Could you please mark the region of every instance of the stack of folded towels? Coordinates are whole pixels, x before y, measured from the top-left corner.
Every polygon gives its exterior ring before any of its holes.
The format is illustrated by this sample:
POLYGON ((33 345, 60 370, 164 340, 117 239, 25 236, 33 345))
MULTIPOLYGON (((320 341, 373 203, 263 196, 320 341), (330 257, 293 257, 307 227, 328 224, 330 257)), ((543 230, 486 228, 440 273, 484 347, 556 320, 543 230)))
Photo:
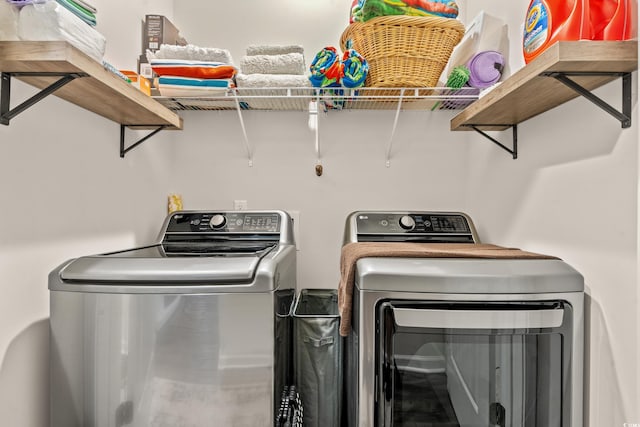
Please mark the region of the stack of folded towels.
POLYGON ((94 28, 96 24, 96 9, 84 0, 0 0, 0 40, 50 41, 66 41, 97 61, 101 63, 106 47, 106 39, 94 28))
POLYGON ((158 83, 158 88, 162 96, 173 97, 196 97, 224 95, 228 89, 235 87, 234 77, 236 76, 237 70, 233 63, 230 52, 226 49, 202 47, 192 45, 180 46, 162 44, 157 52, 146 51, 147 58, 154 72, 159 76, 158 83))
POLYGON ((88 24, 94 27, 97 25, 97 21, 96 17, 97 9, 92 5, 83 0, 56 0, 58 3, 71 12, 76 16, 88 24))
MULTIPOLYGON (((306 72, 303 47, 299 45, 252 45, 247 48, 246 55, 242 58, 240 67, 241 71, 236 78, 237 86, 240 94, 250 94, 250 89, 279 88, 305 88, 311 86, 306 72)), ((252 100, 247 103, 252 108, 268 108, 268 104, 263 106, 261 100, 252 100)))

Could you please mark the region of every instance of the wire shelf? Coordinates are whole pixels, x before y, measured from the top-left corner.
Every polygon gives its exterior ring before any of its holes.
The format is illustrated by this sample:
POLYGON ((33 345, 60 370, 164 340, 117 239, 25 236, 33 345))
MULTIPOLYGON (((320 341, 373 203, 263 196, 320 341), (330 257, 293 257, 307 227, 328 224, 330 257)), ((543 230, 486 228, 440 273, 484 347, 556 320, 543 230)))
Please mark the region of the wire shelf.
POLYGON ((278 88, 231 88, 215 96, 189 97, 174 97, 159 96, 154 98, 164 106, 174 111, 185 110, 234 110, 239 108, 243 110, 300 111, 309 111, 309 102, 316 101, 323 110, 397 110, 399 105, 401 110, 422 110, 443 109, 456 110, 465 108, 479 97, 477 88, 469 88, 453 89, 440 87, 410 88, 360 88, 356 89, 338 88, 329 88, 282 87, 278 88))

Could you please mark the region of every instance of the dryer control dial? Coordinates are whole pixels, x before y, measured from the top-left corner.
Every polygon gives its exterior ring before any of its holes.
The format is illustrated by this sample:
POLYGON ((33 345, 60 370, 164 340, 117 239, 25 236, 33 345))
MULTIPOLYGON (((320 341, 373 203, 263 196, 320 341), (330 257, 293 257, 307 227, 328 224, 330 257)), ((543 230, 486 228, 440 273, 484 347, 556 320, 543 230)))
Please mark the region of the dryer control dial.
POLYGON ((414 218, 408 215, 405 215, 400 218, 399 223, 402 228, 406 230, 412 230, 414 229, 416 224, 414 218))
POLYGON ((219 229, 223 227, 226 223, 226 219, 224 215, 220 214, 216 214, 211 217, 209 224, 211 228, 215 229, 219 229))

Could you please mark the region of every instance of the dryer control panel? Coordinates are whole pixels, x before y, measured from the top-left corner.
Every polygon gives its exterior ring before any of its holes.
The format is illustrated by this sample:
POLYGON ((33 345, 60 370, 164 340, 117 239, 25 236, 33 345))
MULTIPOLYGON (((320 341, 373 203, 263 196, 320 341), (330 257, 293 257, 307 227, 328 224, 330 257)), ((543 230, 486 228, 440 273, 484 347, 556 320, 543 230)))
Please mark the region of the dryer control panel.
POLYGON ((348 218, 345 230, 345 243, 354 242, 400 242, 443 243, 479 243, 475 229, 471 220, 466 214, 457 212, 399 212, 361 211, 352 213, 348 218))

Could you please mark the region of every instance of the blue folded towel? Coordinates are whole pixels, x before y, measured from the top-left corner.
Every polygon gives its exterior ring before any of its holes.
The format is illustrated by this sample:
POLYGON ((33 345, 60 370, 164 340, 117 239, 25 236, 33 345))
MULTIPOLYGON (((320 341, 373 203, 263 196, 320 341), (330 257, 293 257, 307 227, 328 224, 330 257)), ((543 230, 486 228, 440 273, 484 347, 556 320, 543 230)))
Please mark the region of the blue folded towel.
POLYGON ((159 79, 159 84, 164 85, 173 85, 198 88, 196 87, 221 88, 225 88, 230 87, 232 83, 232 79, 202 79, 181 77, 167 76, 161 76, 159 79))

